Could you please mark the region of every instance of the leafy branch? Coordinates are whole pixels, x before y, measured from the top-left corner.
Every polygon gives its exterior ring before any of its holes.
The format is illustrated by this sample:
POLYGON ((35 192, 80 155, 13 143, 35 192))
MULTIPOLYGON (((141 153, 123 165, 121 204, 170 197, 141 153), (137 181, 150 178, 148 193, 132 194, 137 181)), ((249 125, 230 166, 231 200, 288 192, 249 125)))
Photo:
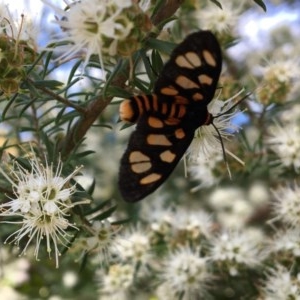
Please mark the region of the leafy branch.
MULTIPOLYGON (((70 130, 64 140, 62 140, 58 148, 58 149, 62 154, 62 158, 65 159, 73 150, 77 145, 84 137, 87 132, 97 118, 110 103, 114 97, 110 96, 106 96, 101 93, 88 106, 77 122, 70 130)), ((154 37, 158 35, 161 28, 159 28, 160 24, 164 23, 164 21, 172 17, 183 1, 181 0, 173 0, 169 1, 164 1, 163 5, 160 5, 158 9, 154 13, 151 19, 154 26, 158 26, 158 31, 154 33, 152 32, 148 34, 148 37, 154 37)), ((130 76, 130 64, 124 64, 123 66, 115 76, 111 82, 111 85, 120 88, 124 88, 125 85, 130 76)))

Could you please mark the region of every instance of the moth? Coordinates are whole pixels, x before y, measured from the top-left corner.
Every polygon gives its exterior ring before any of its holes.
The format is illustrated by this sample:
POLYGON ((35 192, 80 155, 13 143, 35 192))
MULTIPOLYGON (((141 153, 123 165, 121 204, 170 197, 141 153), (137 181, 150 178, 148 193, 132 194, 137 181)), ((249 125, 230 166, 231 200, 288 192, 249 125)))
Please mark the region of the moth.
POLYGON ((120 119, 126 122, 136 123, 136 127, 129 139, 127 148, 121 159, 119 174, 119 191, 126 202, 137 202, 156 190, 170 175, 193 140, 195 131, 198 127, 211 124, 213 118, 206 107, 213 98, 222 68, 222 58, 220 46, 215 36, 209 31, 199 31, 188 36, 173 51, 168 62, 164 66, 155 84, 152 95, 136 95, 128 99, 123 100, 120 106, 120 119))

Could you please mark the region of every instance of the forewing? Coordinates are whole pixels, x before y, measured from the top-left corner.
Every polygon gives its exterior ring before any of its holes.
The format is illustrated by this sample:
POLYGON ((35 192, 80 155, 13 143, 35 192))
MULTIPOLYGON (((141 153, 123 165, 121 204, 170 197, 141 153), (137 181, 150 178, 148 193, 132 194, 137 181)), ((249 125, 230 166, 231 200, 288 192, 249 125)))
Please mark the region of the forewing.
POLYGON ((207 105, 212 99, 214 95, 221 71, 222 65, 222 61, 221 50, 218 42, 214 35, 209 31, 200 31, 190 35, 180 44, 175 48, 171 55, 170 59, 165 65, 155 85, 154 93, 158 95, 169 96, 183 96, 191 102, 196 102, 202 105, 207 105))

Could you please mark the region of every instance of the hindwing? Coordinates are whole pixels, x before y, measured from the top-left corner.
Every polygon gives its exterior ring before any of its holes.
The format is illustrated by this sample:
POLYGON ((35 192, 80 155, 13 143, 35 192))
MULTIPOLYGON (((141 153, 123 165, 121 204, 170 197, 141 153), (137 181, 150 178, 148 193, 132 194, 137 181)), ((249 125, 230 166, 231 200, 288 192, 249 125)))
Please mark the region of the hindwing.
POLYGON ((221 70, 222 60, 220 47, 214 35, 208 31, 201 31, 190 35, 180 44, 173 51, 170 59, 165 65, 155 85, 153 95, 146 95, 134 96, 123 101, 120 106, 120 118, 124 121, 137 123, 136 127, 129 140, 127 148, 121 160, 119 175, 119 187, 124 200, 132 203, 142 199, 155 190, 168 178, 186 151, 193 139, 195 130, 200 126, 210 124, 211 116, 207 110, 207 105, 213 98, 221 70))
POLYGON ((119 176, 119 186, 123 197, 126 201, 133 202, 140 200, 158 188, 166 179, 170 175, 190 144, 194 136, 194 131, 182 128, 180 123, 176 125, 168 125, 164 124, 163 129, 149 126, 149 118, 157 118, 152 115, 142 115, 138 121, 136 129, 130 137, 128 146, 121 160, 121 164, 119 176))

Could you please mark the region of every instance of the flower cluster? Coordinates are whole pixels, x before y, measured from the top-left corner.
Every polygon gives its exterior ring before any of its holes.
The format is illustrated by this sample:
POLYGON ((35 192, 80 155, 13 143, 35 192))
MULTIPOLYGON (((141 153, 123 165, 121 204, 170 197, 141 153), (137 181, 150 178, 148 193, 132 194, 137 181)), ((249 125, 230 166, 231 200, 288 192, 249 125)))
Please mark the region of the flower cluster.
POLYGON ((266 252, 261 251, 263 243, 262 235, 253 234, 249 231, 239 232, 235 230, 223 232, 212 239, 210 253, 211 251, 211 258, 214 262, 223 264, 226 269, 227 267, 231 276, 235 276, 239 273, 239 268, 247 267, 254 268, 261 263, 266 257, 266 252))
POLYGON ((65 10, 60 9, 56 7, 49 2, 44 0, 45 3, 53 8, 59 16, 55 21, 64 31, 67 35, 66 37, 56 38, 54 42, 69 42, 72 46, 68 45, 63 53, 58 57, 63 60, 69 60, 76 54, 81 53, 85 58, 85 66, 92 55, 98 55, 102 69, 104 70, 104 60, 119 55, 124 56, 128 56, 136 50, 145 27, 149 26, 147 18, 137 4, 130 0, 123 1, 117 0, 85 0, 71 3, 65 10))
POLYGON ((257 98, 262 104, 267 105, 274 103, 281 104, 287 101, 288 96, 291 91, 293 87, 293 79, 298 78, 300 74, 299 69, 299 64, 298 59, 286 58, 274 58, 275 61, 270 61, 269 64, 260 68, 262 76, 262 88, 257 91, 257 98))
POLYGON ((97 280, 99 281, 101 289, 101 295, 114 298, 112 299, 126 299, 130 298, 128 295, 130 290, 134 285, 135 280, 142 278, 147 274, 147 267, 151 259, 150 249, 151 250, 150 240, 146 233, 136 228, 127 229, 112 241, 114 247, 110 247, 111 255, 114 258, 113 263, 109 267, 107 271, 101 270, 98 273, 97 280))
POLYGON ((263 296, 265 300, 272 300, 293 299, 300 299, 300 274, 293 274, 292 270, 289 270, 285 267, 281 265, 276 265, 272 268, 269 268, 266 273, 266 279, 264 280, 262 286, 263 296))
POLYGON ((253 184, 247 192, 240 188, 236 187, 228 187, 220 188, 214 191, 209 195, 208 199, 208 203, 210 207, 214 212, 215 218, 222 227, 228 229, 235 230, 247 227, 247 223, 255 213, 256 211, 261 209, 268 204, 269 198, 269 193, 266 187, 259 183, 255 183, 257 184, 253 184))
POLYGON ((300 166, 300 142, 298 137, 300 132, 299 124, 295 123, 290 123, 283 127, 278 124, 269 127, 269 137, 266 139, 267 145, 278 157, 278 162, 284 167, 292 167, 298 173, 300 166))
POLYGON ((0 282, 0 294, 2 298, 9 299, 23 299, 22 295, 15 290, 14 288, 18 287, 24 283, 29 281, 30 277, 30 262, 25 258, 12 258, 11 251, 5 248, 1 247, 0 253, 1 257, 1 269, 0 273, 1 277, 0 282))
POLYGON ((217 183, 219 179, 215 170, 219 162, 224 159, 224 154, 228 154, 242 164, 244 163, 227 149, 223 150, 227 153, 223 153, 222 143, 230 138, 239 129, 231 120, 238 114, 234 111, 230 113, 230 109, 234 106, 236 97, 240 95, 243 90, 238 93, 226 101, 222 101, 216 98, 211 101, 208 106, 208 111, 213 115, 213 124, 209 124, 208 126, 202 126, 197 129, 195 133, 195 136, 187 152, 188 162, 188 169, 192 177, 201 183, 193 189, 195 191, 204 187, 209 187, 217 183))
POLYGON ((121 228, 120 226, 115 226, 108 220, 107 219, 100 221, 94 221, 91 226, 85 228, 88 233, 88 236, 80 237, 75 244, 72 245, 72 249, 76 252, 78 251, 82 251, 82 255, 81 257, 87 254, 96 253, 98 256, 98 262, 102 265, 110 264, 109 263, 112 257, 112 253, 114 252, 115 242, 116 236, 121 228))
POLYGON ((51 254, 52 248, 54 248, 56 266, 58 267, 59 261, 59 245, 67 246, 71 236, 67 231, 68 228, 77 229, 75 225, 68 220, 68 214, 71 208, 79 204, 86 203, 86 201, 72 203, 70 198, 75 190, 75 185, 70 185, 69 182, 78 172, 81 168, 77 168, 69 175, 63 178, 62 171, 63 164, 60 160, 54 173, 52 165, 43 166, 35 155, 29 162, 31 170, 26 169, 21 163, 15 161, 9 175, 0 167, 1 174, 11 183, 14 196, 10 197, 10 201, 0 206, 1 216, 5 218, 3 222, 21 225, 19 229, 8 237, 7 241, 11 241, 19 245, 22 239, 27 239, 24 247, 21 253, 25 254, 28 247, 31 243, 35 243, 35 249, 34 253, 37 260, 42 241, 46 239, 47 253, 51 254), (10 221, 10 217, 16 217, 17 220, 10 221))
MULTIPOLYGON (((299 230, 300 226, 300 189, 299 184, 295 183, 292 185, 284 185, 280 186, 272 191, 274 196, 274 200, 272 203, 272 212, 274 217, 270 221, 270 223, 275 224, 279 221, 283 224, 280 229, 276 230, 276 234, 270 248, 275 255, 282 254, 285 256, 289 257, 290 255, 298 257, 300 256, 299 246, 300 240, 299 230)), ((280 255, 279 256, 279 263, 280 261, 280 255)))
POLYGON ((221 4, 222 8, 212 3, 204 9, 195 10, 194 17, 198 22, 200 28, 205 29, 211 30, 216 33, 221 40, 224 41, 232 39, 233 31, 232 29, 236 26, 240 16, 242 9, 243 1, 238 1, 225 2, 221 4))
POLYGON ((116 241, 116 246, 118 259, 123 262, 132 262, 133 266, 137 266, 144 267, 149 262, 151 254, 150 252, 151 246, 149 237, 146 232, 143 231, 136 228, 130 228, 120 235, 116 241))
POLYGON ((163 282, 159 290, 159 294, 163 296, 163 290, 169 299, 179 299, 182 295, 184 299, 194 299, 198 296, 205 297, 207 294, 207 283, 211 281, 213 275, 208 271, 207 262, 207 258, 201 256, 199 251, 194 251, 189 247, 182 247, 172 253, 171 252, 169 257, 166 257, 165 262, 163 262, 163 269, 161 277, 163 282))
POLYGON ((99 270, 97 276, 101 278, 100 282, 101 292, 101 298, 105 299, 122 300, 130 299, 130 288, 134 281, 134 276, 135 272, 134 267, 130 264, 112 264, 109 268, 108 272, 104 274, 102 269, 99 270))

